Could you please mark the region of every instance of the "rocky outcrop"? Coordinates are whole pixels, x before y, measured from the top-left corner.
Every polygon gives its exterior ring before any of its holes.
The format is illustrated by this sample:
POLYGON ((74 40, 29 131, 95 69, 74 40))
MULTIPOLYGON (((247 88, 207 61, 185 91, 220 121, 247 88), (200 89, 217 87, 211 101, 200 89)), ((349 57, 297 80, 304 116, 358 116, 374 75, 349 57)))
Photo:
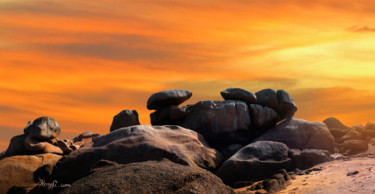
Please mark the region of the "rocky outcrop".
POLYGON ((111 132, 115 130, 120 128, 125 127, 136 125, 140 125, 139 119, 138 118, 138 114, 136 110, 124 110, 114 116, 110 129, 111 132))
POLYGON ((91 142, 96 138, 100 136, 100 134, 94 133, 90 131, 87 131, 77 136, 73 139, 73 142, 75 145, 82 146, 91 142))
POLYGON ((156 111, 150 114, 151 124, 154 125, 179 125, 184 122, 184 121, 190 110, 191 105, 183 106, 184 107, 179 107, 175 105, 172 105, 156 111))
POLYGON ((318 164, 324 163, 325 162, 332 161, 333 159, 328 151, 325 150, 309 149, 300 150, 296 149, 290 149, 288 155, 292 160, 292 165, 294 169, 297 168, 301 170, 307 169, 318 164))
POLYGON ((278 117, 277 113, 272 109, 270 108, 255 104, 250 104, 249 106, 249 110, 252 123, 250 130, 254 132, 255 132, 255 134, 259 135, 263 133, 268 129, 274 127, 276 124, 278 117))
POLYGON ((94 164, 100 160, 108 160, 123 164, 153 160, 159 160, 166 158, 174 162, 195 167, 200 167, 208 169, 216 169, 221 163, 221 154, 213 149, 209 148, 203 137, 194 131, 177 126, 158 126, 138 125, 129 127, 118 129, 108 134, 99 137, 95 139, 90 143, 63 158, 57 167, 54 175, 60 182, 69 183, 82 177, 86 176, 94 164))
POLYGON ((320 122, 311 122, 299 119, 289 118, 279 124, 273 128, 269 130, 253 141, 270 141, 281 142, 285 144, 290 148, 299 149, 301 150, 306 149, 315 149, 326 150, 333 154, 334 150, 334 139, 332 135, 325 124, 320 122))
POLYGON ((244 147, 226 161, 225 161, 221 167, 217 170, 216 175, 220 177, 223 181, 225 183, 231 186, 236 187, 243 186, 244 183, 249 183, 257 181, 271 177, 274 174, 278 173, 280 169, 290 169, 292 160, 288 156, 288 152, 289 148, 285 144, 277 142, 264 141, 260 141, 255 143, 250 144, 244 147))
POLYGON ((189 99, 192 95, 192 93, 186 90, 180 89, 174 89, 172 90, 167 90, 156 93, 150 96, 150 97, 147 102, 147 108, 150 110, 158 110, 167 107, 171 105, 179 105, 189 99))
POLYGON ((224 184, 220 179, 208 171, 202 169, 194 168, 174 163, 168 160, 163 160, 161 161, 152 161, 119 165, 115 165, 96 172, 73 183, 70 188, 65 189, 60 193, 106 193, 109 191, 112 193, 223 193, 221 194, 235 193, 232 189, 224 184))
MULTIPOLYGON (((52 169, 52 168, 62 156, 54 154, 46 153, 48 154, 41 154, 29 156, 21 155, 23 156, 13 156, 5 158, 0 161, 0 193, 6 193, 10 189, 15 187, 22 188, 26 191, 30 191, 34 187, 36 186, 39 181, 38 173, 35 173, 42 167, 52 169)), ((48 174, 49 172, 45 172, 48 174)))
POLYGON ((236 100, 245 102, 249 104, 251 104, 256 103, 257 99, 256 95, 253 93, 244 89, 238 88, 229 88, 225 90, 221 92, 220 91, 221 96, 226 100, 236 100))

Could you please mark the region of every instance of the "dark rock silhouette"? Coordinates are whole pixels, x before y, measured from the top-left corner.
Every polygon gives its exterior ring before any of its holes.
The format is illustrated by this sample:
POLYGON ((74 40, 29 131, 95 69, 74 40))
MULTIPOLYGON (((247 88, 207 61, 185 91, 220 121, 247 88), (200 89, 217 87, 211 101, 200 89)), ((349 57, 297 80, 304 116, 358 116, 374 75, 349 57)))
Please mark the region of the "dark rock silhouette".
POLYGON ((277 109, 279 116, 279 120, 283 120, 284 119, 293 117, 297 109, 296 105, 294 101, 286 91, 282 90, 278 90, 276 93, 277 95, 278 105, 278 109, 277 109))
POLYGON ((328 151, 325 150, 309 149, 300 150, 296 149, 290 149, 289 152, 288 156, 292 159, 292 165, 294 169, 297 168, 301 170, 303 170, 311 167, 318 164, 330 161, 334 160, 333 159, 328 151))
POLYGON ((208 171, 202 169, 194 168, 174 163, 168 160, 164 160, 160 161, 151 161, 127 164, 117 165, 105 168, 77 181, 72 184, 70 188, 65 189, 60 193, 108 193, 110 190, 110 193, 219 193, 226 194, 235 192, 231 188, 222 183, 220 179, 208 171))
POLYGON ((186 90, 178 89, 174 89, 172 90, 167 90, 156 93, 150 96, 150 97, 147 102, 147 108, 150 110, 156 110, 164 108, 171 105, 179 105, 189 99, 192 95, 192 93, 186 90))
POLYGON ((256 104, 257 104, 274 109, 274 110, 278 110, 279 108, 277 94, 275 90, 271 89, 265 89, 260 91, 259 91, 255 93, 257 100, 256 104))
POLYGON ((321 122, 311 122, 299 119, 289 118, 263 134, 254 141, 272 141, 281 142, 285 144, 290 148, 301 149, 317 149, 326 150, 333 154, 334 150, 334 139, 332 135, 325 124, 321 122))
POLYGON ((221 164, 222 157, 220 153, 213 149, 209 148, 203 137, 194 131, 177 126, 156 126, 152 127, 147 125, 139 125, 118 129, 108 134, 99 137, 95 139, 90 143, 66 156, 62 159, 56 167, 54 177, 58 180, 65 183, 70 183, 87 175, 94 164, 100 160, 108 160, 123 164, 135 162, 139 162, 151 160, 159 160, 167 158, 174 162, 198 168, 215 169, 221 164))
POLYGON ((114 116, 110 129, 111 132, 115 130, 120 128, 125 127, 136 125, 140 125, 139 119, 138 118, 138 114, 136 110, 124 110, 114 116))
POLYGON ((226 100, 236 100, 245 102, 249 104, 251 104, 256 103, 257 99, 256 95, 253 93, 244 89, 238 88, 229 88, 225 90, 221 92, 220 91, 221 96, 226 100))
POLYGON ((334 117, 330 117, 328 118, 323 121, 327 126, 329 129, 334 128, 343 129, 347 129, 351 128, 345 125, 340 121, 336 118, 334 117))
POLYGON ((229 159, 223 163, 221 167, 217 170, 216 174, 222 179, 224 183, 234 187, 242 186, 243 183, 246 182, 250 183, 254 181, 258 181, 263 179, 268 178, 277 173, 281 169, 290 169, 292 160, 288 156, 288 152, 289 148, 285 144, 277 142, 265 141, 258 141, 260 142, 253 143, 246 146, 241 149, 229 159))
POLYGON ((277 113, 272 109, 270 108, 255 104, 250 104, 249 106, 249 110, 252 123, 250 130, 255 132, 255 134, 259 135, 269 129, 275 126, 277 121, 278 117, 277 113))

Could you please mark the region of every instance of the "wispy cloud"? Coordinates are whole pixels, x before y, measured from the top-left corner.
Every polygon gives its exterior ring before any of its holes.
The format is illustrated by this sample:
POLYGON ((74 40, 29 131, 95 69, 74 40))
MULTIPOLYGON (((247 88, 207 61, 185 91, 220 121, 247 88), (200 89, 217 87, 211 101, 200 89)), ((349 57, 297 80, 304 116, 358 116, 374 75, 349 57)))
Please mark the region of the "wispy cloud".
POLYGON ((367 32, 375 32, 375 28, 374 27, 370 27, 366 25, 362 26, 357 25, 347 28, 348 31, 355 32, 360 32, 358 33, 367 32))

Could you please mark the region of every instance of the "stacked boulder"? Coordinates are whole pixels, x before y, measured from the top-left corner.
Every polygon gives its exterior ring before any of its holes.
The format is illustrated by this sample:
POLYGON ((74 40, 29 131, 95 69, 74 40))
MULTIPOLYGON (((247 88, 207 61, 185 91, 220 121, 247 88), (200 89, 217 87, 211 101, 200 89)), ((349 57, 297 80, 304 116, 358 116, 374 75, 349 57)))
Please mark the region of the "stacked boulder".
POLYGON ((375 140, 375 124, 370 122, 367 123, 366 126, 360 125, 354 125, 351 127, 346 126, 340 121, 334 117, 330 117, 323 121, 327 126, 334 137, 335 143, 335 147, 336 151, 344 155, 352 155, 362 153, 367 151, 369 147, 368 144, 375 140))
POLYGON ((136 125, 140 125, 139 119, 138 118, 138 114, 136 110, 124 110, 114 116, 112 123, 110 127, 110 132, 120 128, 125 127, 136 125))
POLYGON ((162 91, 154 94, 150 97, 147 103, 147 108, 157 110, 150 115, 152 125, 168 125, 173 124, 182 126, 186 128, 194 130, 202 134, 213 147, 222 148, 237 143, 245 145, 281 121, 287 118, 291 118, 297 110, 297 108, 293 100, 287 92, 283 90, 276 91, 271 89, 262 90, 255 93, 239 88, 229 88, 221 92, 221 94, 225 101, 201 101, 196 104, 178 107, 178 105, 189 99, 192 95, 190 91, 178 89, 162 91))
POLYGON ((167 90, 156 93, 150 96, 147 102, 147 108, 150 110, 157 110, 150 115, 152 125, 175 125, 173 124, 179 125, 183 122, 188 113, 190 109, 190 106, 179 107, 177 106, 181 104, 187 100, 192 96, 192 93, 186 90, 180 89, 175 89, 171 90, 167 90))

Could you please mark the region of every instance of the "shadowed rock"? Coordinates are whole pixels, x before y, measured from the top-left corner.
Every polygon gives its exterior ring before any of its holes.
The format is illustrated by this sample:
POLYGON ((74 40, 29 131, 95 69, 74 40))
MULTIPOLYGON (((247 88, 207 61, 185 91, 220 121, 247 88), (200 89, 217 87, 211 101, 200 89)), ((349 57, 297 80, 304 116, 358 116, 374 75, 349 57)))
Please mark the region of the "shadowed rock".
POLYGON ((285 144, 277 142, 264 141, 260 141, 248 145, 239 150, 236 154, 231 157, 226 161, 223 164, 216 173, 226 184, 236 187, 241 186, 244 182, 248 182, 248 183, 271 177, 272 175, 277 173, 281 169, 289 169, 291 165, 291 160, 288 156, 288 152, 289 148, 285 144))
POLYGON ((260 134, 262 133, 267 129, 271 128, 276 125, 277 119, 277 114, 273 109, 259 105, 255 104, 250 104, 249 107, 250 116, 252 123, 252 124, 251 130, 256 130, 259 132, 256 134, 260 134))
POLYGON ((200 167, 208 169, 216 169, 221 162, 222 155, 214 149, 209 148, 203 137, 194 131, 177 126, 158 126, 138 125, 119 129, 97 138, 92 142, 64 157, 59 164, 56 169, 54 177, 64 183, 70 183, 87 175, 93 165, 100 160, 108 160, 123 164, 135 162, 139 162, 151 160, 160 160, 163 158, 167 158, 174 162, 195 167, 200 167))
POLYGON ((65 189, 60 193, 108 193, 109 190, 112 193, 218 193, 222 194, 235 193, 232 189, 224 184, 220 179, 208 171, 174 163, 168 160, 163 160, 161 161, 152 161, 119 165, 112 166, 96 172, 73 183, 70 188, 65 189))
POLYGON ((334 128, 344 129, 348 129, 351 128, 345 125, 340 121, 336 118, 334 117, 330 117, 328 118, 323 121, 327 126, 329 129, 334 128))
POLYGON ((167 90, 156 93, 150 96, 150 97, 147 102, 147 108, 150 110, 156 110, 164 108, 171 105, 179 105, 189 99, 192 95, 192 93, 186 90, 180 89, 174 89, 172 90, 167 90))
POLYGON ((284 120, 282 119, 293 117, 295 113, 297 110, 297 108, 294 101, 293 100, 287 92, 283 90, 279 90, 275 93, 277 93, 278 107, 279 120, 284 120))
POLYGON ((330 161, 334 160, 333 159, 328 151, 325 150, 309 149, 300 150, 296 149, 290 149, 289 152, 288 156, 292 159, 293 163, 293 168, 297 168, 301 170, 307 169, 319 164, 330 161))
POLYGON ((229 88, 225 90, 221 92, 220 91, 221 96, 226 100, 236 100, 245 102, 249 104, 251 104, 256 103, 257 99, 255 94, 249 91, 239 88, 229 88))
POLYGON ((173 105, 157 110, 150 114, 151 124, 154 125, 181 125, 190 111, 191 107, 191 105, 183 106, 184 107, 179 107, 175 105, 173 105))
POLYGON ((138 114, 136 110, 123 110, 118 114, 114 116, 112 123, 110 127, 110 132, 120 128, 125 127, 136 125, 140 125, 140 123, 138 119, 138 114))
POLYGON ((256 104, 257 104, 271 108, 275 110, 278 110, 279 107, 278 104, 277 94, 276 94, 275 90, 271 89, 265 89, 260 91, 259 91, 255 93, 257 100, 256 104))
POLYGON ((358 140, 347 140, 342 143, 337 145, 339 152, 345 155, 350 155, 362 153, 367 151, 369 147, 367 142, 366 141, 358 140))
POLYGON ((272 141, 281 142, 285 144, 290 148, 301 149, 299 150, 308 149, 315 149, 326 150, 332 153, 334 152, 334 139, 332 135, 325 124, 321 122, 311 122, 299 119, 289 118, 263 134, 254 141, 272 141))

